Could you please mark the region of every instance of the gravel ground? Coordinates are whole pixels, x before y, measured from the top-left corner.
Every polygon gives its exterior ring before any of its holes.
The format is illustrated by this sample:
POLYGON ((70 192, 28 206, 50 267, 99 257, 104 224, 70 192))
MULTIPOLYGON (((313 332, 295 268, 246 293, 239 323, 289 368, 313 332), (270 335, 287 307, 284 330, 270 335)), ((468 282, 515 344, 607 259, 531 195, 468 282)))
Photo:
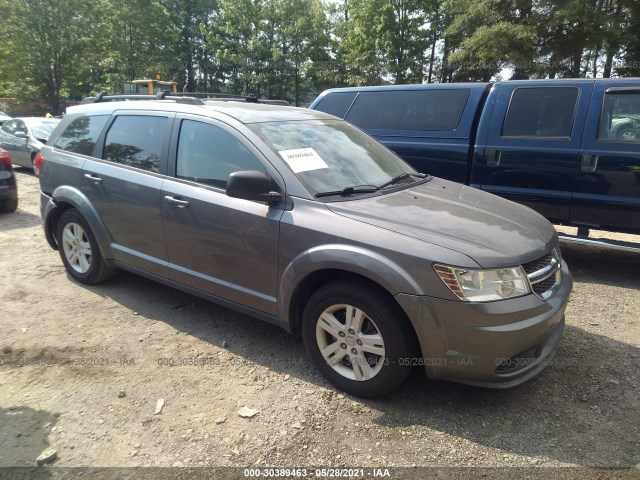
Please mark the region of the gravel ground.
MULTIPOLYGON (((388 468, 392 478, 556 478, 640 478, 640 255, 566 244, 562 251, 574 276, 575 287, 566 315, 566 332, 554 364, 534 380, 508 391, 493 391, 428 380, 419 370, 392 396, 379 400, 363 400, 344 395, 330 387, 308 362, 302 341, 272 326, 122 271, 103 286, 88 287, 70 281, 56 252, 48 247, 40 227, 38 182, 28 171, 17 169, 21 203, 17 212, 0 216, 0 332, 0 477, 25 474, 5 467, 34 466, 41 453, 53 448, 57 454, 28 475, 73 476, 71 467, 140 467, 132 478, 182 478, 181 472, 192 472, 195 478, 206 478, 210 467, 293 468, 363 468, 354 477, 372 477, 388 468), (155 470, 149 467, 208 467, 200 470, 180 469, 155 470), (248 419, 238 413, 247 406, 248 419)), ((244 478, 244 469, 224 470, 224 477, 244 478)), ((116 477, 113 470, 96 470, 91 476, 97 479, 100 472, 116 477)))

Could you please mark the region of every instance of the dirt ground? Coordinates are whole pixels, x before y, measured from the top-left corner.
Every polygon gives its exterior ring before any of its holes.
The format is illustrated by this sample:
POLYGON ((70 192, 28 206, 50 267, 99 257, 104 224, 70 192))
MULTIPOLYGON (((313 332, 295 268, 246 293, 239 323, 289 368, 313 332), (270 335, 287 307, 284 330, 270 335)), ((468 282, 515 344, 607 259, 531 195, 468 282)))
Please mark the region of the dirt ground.
POLYGON ((105 284, 88 288, 68 278, 57 253, 47 245, 40 226, 38 180, 26 170, 17 169, 20 197, 19 211, 0 217, 0 478, 12 471, 5 467, 36 465, 36 458, 47 449, 55 449, 57 458, 40 469, 53 472, 68 467, 244 467, 364 468, 364 477, 375 476, 374 468, 389 468, 392 478, 409 478, 412 472, 431 473, 421 478, 444 478, 454 473, 488 478, 509 470, 550 479, 563 473, 570 478, 638 478, 640 472, 640 255, 566 244, 561 248, 574 276, 575 288, 566 314, 567 328, 554 364, 532 381, 511 390, 494 391, 429 380, 418 370, 401 389, 386 399, 364 400, 341 394, 326 383, 307 359, 302 341, 277 328, 123 271, 105 284), (237 412, 245 406, 258 411, 252 418, 242 418, 237 412), (161 412, 154 415, 159 399, 165 401, 161 412), (475 467, 461 472, 451 467, 475 467))

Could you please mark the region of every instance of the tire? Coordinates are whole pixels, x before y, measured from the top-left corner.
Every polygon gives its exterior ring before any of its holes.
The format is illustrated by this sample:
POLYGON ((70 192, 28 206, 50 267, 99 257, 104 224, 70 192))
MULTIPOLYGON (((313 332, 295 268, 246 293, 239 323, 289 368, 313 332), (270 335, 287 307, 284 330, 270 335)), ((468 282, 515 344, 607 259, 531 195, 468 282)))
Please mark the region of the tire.
POLYGON ((16 211, 18 206, 18 199, 16 198, 17 199, 12 199, 4 200, 1 204, 0 209, 0 213, 12 213, 16 211))
POLYGON ((302 330, 305 345, 313 362, 327 380, 341 390, 359 397, 371 398, 386 395, 402 384, 411 373, 414 362, 409 361, 418 351, 417 340, 406 316, 385 291, 375 286, 351 281, 336 281, 322 287, 311 297, 303 313, 302 330))
POLYGON ((56 238, 58 243, 58 248, 63 263, 69 274, 78 282, 90 285, 97 284, 106 280, 115 273, 115 269, 106 264, 91 230, 80 213, 74 209, 69 209, 62 214, 57 224, 56 238))
POLYGON ((629 126, 626 126, 617 131, 617 138, 618 138, 624 141, 633 141, 638 139, 638 136, 636 132, 633 127, 629 126))
POLYGON ((35 154, 32 154, 31 156, 31 160, 32 170, 35 176, 38 177, 40 176, 40 172, 35 162, 35 154))

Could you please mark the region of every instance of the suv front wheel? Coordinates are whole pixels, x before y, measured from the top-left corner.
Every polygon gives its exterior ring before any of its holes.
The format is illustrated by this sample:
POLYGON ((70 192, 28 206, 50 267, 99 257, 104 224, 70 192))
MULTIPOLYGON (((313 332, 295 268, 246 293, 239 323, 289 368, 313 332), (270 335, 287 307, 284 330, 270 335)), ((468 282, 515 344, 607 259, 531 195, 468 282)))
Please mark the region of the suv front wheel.
POLYGON ((314 363, 324 376, 339 389, 360 397, 378 397, 389 393, 399 386, 409 375, 415 362, 410 359, 417 353, 415 336, 403 312, 389 299, 387 294, 374 287, 349 281, 339 281, 323 286, 310 298, 303 315, 303 336, 306 347, 314 363))
POLYGON ((97 284, 111 277, 115 270, 106 264, 101 254, 94 236, 81 214, 76 209, 69 209, 62 214, 57 225, 57 236, 58 248, 62 260, 69 274, 77 281, 84 284, 97 284))

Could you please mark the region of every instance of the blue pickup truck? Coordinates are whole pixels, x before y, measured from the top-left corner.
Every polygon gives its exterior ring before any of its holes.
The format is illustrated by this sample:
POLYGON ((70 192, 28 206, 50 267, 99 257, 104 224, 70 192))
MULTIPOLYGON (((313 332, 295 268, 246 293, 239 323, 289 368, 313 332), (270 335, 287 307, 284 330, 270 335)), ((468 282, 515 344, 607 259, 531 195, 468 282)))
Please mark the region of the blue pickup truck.
MULTIPOLYGON (((529 206, 555 223, 578 227, 578 236, 567 238, 586 243, 600 243, 588 237, 590 228, 636 234, 640 233, 640 78, 622 79, 576 79, 509 81, 494 83, 466 83, 343 88, 324 91, 310 107, 341 117, 358 126, 393 150, 419 171, 469 185, 529 206)), ((613 241, 612 246, 635 249, 637 245, 618 244, 613 241)))

